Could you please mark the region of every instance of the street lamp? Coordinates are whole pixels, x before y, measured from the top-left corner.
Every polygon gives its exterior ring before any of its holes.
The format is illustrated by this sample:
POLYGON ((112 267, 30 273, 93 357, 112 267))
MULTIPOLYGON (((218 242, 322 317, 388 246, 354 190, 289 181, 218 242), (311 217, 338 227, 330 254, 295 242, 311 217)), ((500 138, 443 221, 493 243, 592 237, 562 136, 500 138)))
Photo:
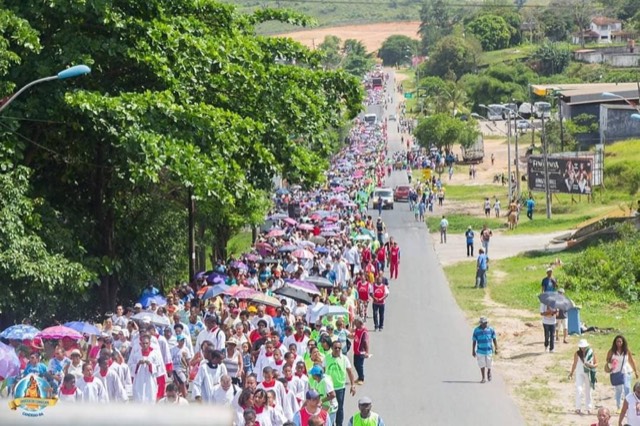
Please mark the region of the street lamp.
POLYGON ((26 90, 31 87, 38 84, 54 80, 63 80, 80 76, 85 75, 91 72, 91 70, 88 66, 84 65, 77 65, 59 72, 57 75, 46 77, 39 79, 33 81, 24 86, 10 97, 6 102, 0 106, 0 113, 20 95, 26 90))
POLYGON ((622 100, 630 106, 640 112, 640 108, 639 106, 632 103, 631 101, 624 97, 620 95, 614 93, 608 92, 604 92, 601 94, 603 97, 610 98, 616 98, 622 100))
MULTIPOLYGON (((511 140, 512 136, 511 123, 511 118, 509 115, 509 119, 507 122, 507 130, 508 152, 508 180, 507 178, 508 186, 508 203, 511 204, 513 200, 512 182, 511 165, 512 162, 511 157, 511 140)), ((479 104, 479 108, 480 107, 485 109, 490 112, 490 108, 483 104, 479 104)), ((500 106, 503 110, 507 109, 510 113, 511 110, 502 106, 500 106)))

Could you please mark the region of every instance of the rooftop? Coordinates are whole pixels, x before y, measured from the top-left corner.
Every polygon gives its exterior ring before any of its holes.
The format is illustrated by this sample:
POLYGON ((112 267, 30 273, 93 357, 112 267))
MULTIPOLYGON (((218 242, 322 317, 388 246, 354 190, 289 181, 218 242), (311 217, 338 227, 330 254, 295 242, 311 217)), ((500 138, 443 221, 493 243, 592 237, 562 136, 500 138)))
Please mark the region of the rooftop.
POLYGON ((602 93, 607 92, 615 94, 627 99, 638 99, 639 95, 638 83, 633 82, 627 83, 601 83, 579 84, 558 84, 532 85, 532 89, 535 94, 541 96, 545 96, 554 93, 559 94, 565 103, 610 102, 618 102, 621 100, 613 97, 602 96, 602 93))
POLYGON ((592 17, 592 22, 597 25, 599 26, 603 26, 605 25, 621 23, 621 21, 616 19, 602 16, 598 16, 593 18, 592 17))

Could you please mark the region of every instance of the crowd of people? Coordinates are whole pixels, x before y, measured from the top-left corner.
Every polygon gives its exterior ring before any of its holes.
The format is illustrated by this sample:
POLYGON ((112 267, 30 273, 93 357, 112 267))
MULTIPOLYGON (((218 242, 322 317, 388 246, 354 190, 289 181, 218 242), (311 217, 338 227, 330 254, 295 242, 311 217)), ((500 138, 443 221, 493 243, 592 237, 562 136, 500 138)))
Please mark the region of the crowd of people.
MULTIPOLYGON (((347 144, 332 160, 327 185, 306 193, 296 186, 274 193, 274 209, 251 251, 236 259, 218 262, 211 270, 198 273, 192 281, 162 292, 149 284, 133 307, 118 305, 115 312, 107 314, 103 324, 69 323, 69 335, 51 340, 27 321, 4 331, 0 336, 15 352, 20 371, 11 377, 0 371, 9 382, 8 389, 20 379, 32 373, 48 380, 48 397, 57 397, 61 403, 95 403, 128 402, 170 404, 208 403, 227 406, 235 412, 235 425, 344 425, 345 421, 345 393, 356 394, 365 380, 364 364, 371 351, 366 322, 372 312, 375 332, 384 330, 385 305, 389 292, 389 281, 398 278, 401 250, 380 219, 368 214, 369 194, 386 179, 387 123, 368 125, 356 119, 347 144), (292 215, 285 213, 292 203, 298 210, 292 215)), ((358 409, 348 421, 349 425, 385 425, 381 416, 371 410, 372 400, 365 396, 358 399, 358 409)), ((370 99, 383 102, 386 93, 369 95, 370 99)))

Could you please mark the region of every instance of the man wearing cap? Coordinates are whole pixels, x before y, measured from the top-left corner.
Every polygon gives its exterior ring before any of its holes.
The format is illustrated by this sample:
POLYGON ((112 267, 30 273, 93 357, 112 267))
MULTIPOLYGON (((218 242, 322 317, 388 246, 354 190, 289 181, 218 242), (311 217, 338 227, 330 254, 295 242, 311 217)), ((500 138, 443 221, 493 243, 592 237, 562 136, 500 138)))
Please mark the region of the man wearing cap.
POLYGON ((558 287, 557 284, 557 280, 553 276, 553 270, 550 266, 546 271, 546 277, 542 279, 541 284, 541 293, 548 292, 556 292, 558 287))
POLYGON ((473 257, 474 255, 474 237, 475 235, 472 229, 472 226, 468 226, 466 233, 465 231, 466 245, 467 253, 467 257, 473 257))
POLYGON ((358 404, 359 412, 352 417, 349 422, 349 426, 386 426, 383 420, 379 414, 371 411, 372 403, 371 398, 367 397, 363 397, 358 400, 358 404))
POLYGON ((134 313, 137 314, 142 312, 142 304, 140 303, 136 303, 134 306, 134 313))
POLYGON ((338 410, 338 403, 332 379, 329 375, 325 375, 322 367, 316 365, 309 370, 309 389, 315 391, 320 394, 322 406, 329 414, 331 418, 331 424, 335 423, 336 414, 338 410))
POLYGON ((472 356, 476 358, 481 371, 482 378, 480 383, 485 383, 485 368, 487 371, 486 377, 488 381, 492 380, 491 370, 492 366, 492 355, 498 353, 497 341, 495 332, 492 328, 488 326, 488 321, 486 317, 480 317, 479 324, 473 331, 472 344, 472 356))
POLYGON ((316 391, 311 389, 306 392, 306 398, 302 407, 294 416, 292 421, 297 426, 309 426, 309 421, 313 416, 318 417, 323 421, 322 425, 327 426, 332 426, 331 419, 326 410, 321 407, 321 395, 316 391))

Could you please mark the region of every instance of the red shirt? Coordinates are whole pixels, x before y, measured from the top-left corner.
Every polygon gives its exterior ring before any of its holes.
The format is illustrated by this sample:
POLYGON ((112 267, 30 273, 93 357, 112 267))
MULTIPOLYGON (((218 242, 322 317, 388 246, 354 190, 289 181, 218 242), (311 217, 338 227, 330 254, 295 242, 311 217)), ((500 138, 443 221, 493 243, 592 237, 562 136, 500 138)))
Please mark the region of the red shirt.
POLYGON ((358 297, 360 300, 367 301, 369 300, 369 283, 366 281, 361 281, 358 285, 357 287, 358 297))
POLYGON ((363 342, 367 342, 368 344, 368 333, 366 327, 361 327, 363 328, 356 328, 354 333, 353 346, 353 350, 354 354, 359 354, 362 352, 361 347, 361 343, 363 342))
POLYGON ((384 298, 386 294, 386 290, 387 290, 384 284, 376 285, 378 284, 375 284, 373 290, 373 298, 375 303, 378 304, 384 304, 385 302, 384 298))
POLYGON ((399 261, 400 250, 398 246, 391 246, 390 251, 390 258, 391 262, 396 263, 399 261))

